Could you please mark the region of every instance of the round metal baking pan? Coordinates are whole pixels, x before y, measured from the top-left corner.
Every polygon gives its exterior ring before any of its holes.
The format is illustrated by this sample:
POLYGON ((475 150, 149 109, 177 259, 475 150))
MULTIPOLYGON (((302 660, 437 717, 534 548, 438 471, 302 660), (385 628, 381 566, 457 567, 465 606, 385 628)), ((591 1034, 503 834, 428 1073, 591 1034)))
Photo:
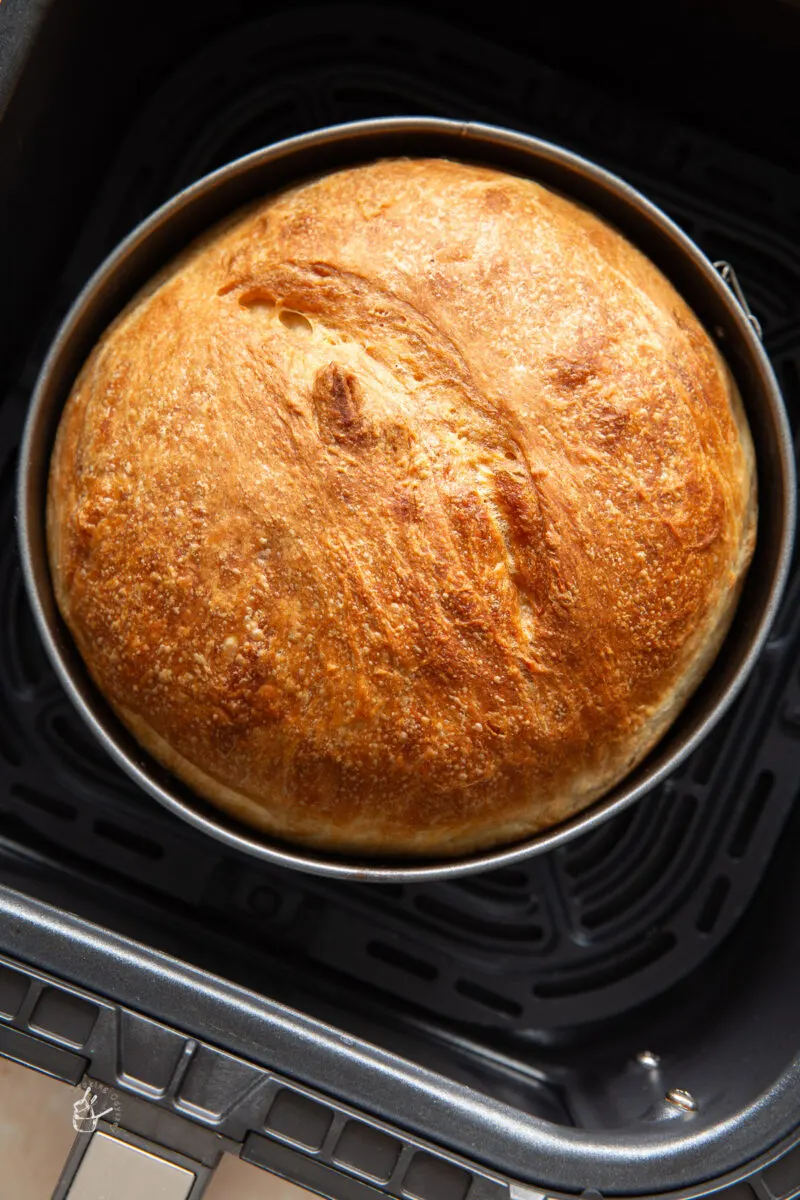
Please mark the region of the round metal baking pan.
POLYGON ((233 162, 182 191, 133 231, 94 274, 64 320, 41 370, 32 399, 22 445, 18 489, 18 527, 25 582, 44 646, 74 706, 113 759, 147 792, 173 812, 230 846, 282 866, 358 881, 389 882, 450 877, 503 867, 583 834, 641 798, 674 770, 708 735, 739 694, 765 644, 788 574, 795 520, 795 481, 790 432, 777 383, 751 320, 711 262, 669 218, 634 189, 601 168, 557 146, 505 129, 432 118, 391 118, 340 125, 292 138, 233 162), (758 543, 733 624, 714 666, 682 714, 647 759, 606 796, 573 819, 521 842, 451 860, 380 861, 332 856, 273 840, 234 822, 195 795, 142 750, 112 712, 90 678, 57 609, 46 557, 45 504, 49 459, 59 417, 75 377, 91 347, 135 291, 193 238, 246 202, 318 173, 382 157, 400 155, 442 156, 487 164, 535 179, 585 204, 615 225, 660 267, 695 311, 719 345, 740 386, 755 442, 759 483, 758 543))

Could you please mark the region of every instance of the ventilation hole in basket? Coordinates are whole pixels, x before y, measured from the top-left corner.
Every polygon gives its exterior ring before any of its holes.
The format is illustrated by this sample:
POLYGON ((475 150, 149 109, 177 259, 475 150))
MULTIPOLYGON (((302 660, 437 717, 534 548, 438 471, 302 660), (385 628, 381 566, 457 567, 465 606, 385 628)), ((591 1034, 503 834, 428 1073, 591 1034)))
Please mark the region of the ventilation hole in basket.
POLYGON ((775 780, 772 771, 762 771, 755 781, 749 795, 743 812, 729 845, 728 853, 732 859, 742 859, 749 847, 774 785, 775 780))
POLYGON ((701 785, 708 785, 721 752, 728 732, 727 723, 717 728, 704 742, 701 748, 693 755, 692 772, 692 777, 695 782, 701 785))
POLYGON ((767 188, 755 183, 749 175, 735 173, 717 164, 708 164, 705 169, 705 177, 711 184, 713 188, 727 198, 730 194, 736 195, 738 201, 743 201, 762 206, 770 206, 774 199, 773 195, 767 188))
POLYGON ((637 870, 644 857, 659 841, 667 824, 674 816, 674 792, 661 788, 651 793, 649 797, 632 812, 630 823, 623 830, 616 845, 608 853, 600 865, 575 880, 573 898, 586 909, 590 909, 608 897, 614 895, 637 870))
POLYGON ((366 900, 369 905, 373 899, 384 900, 391 902, 402 899, 405 893, 404 885, 396 883, 390 883, 362 884, 355 883, 342 886, 347 890, 352 891, 359 901, 366 900))
POLYGON ((567 852, 565 869, 568 875, 574 878, 588 873, 599 867, 618 846, 623 837, 627 834, 634 820, 634 812, 630 810, 604 825, 598 832, 580 840, 573 849, 567 852))
POLYGON ((402 62, 411 59, 415 54, 417 48, 412 40, 389 34, 379 34, 375 40, 377 46, 397 55, 402 62))
POLYGON ((4 498, 7 493, 12 493, 17 472, 18 460, 18 447, 14 447, 9 453, 0 471, 0 498, 4 498))
POLYGON ((0 720, 0 756, 9 766, 18 767, 22 764, 22 756, 18 747, 17 742, 12 732, 6 725, 4 721, 0 720))
POLYGON ((539 899, 530 880, 525 879, 525 887, 510 888, 495 884, 494 880, 488 875, 472 879, 454 880, 447 886, 452 890, 476 897, 483 901, 506 909, 510 912, 525 912, 529 914, 539 907, 539 899))
POLYGON ((530 79, 526 85, 523 96, 523 106, 527 109, 533 108, 537 102, 541 89, 541 81, 534 79, 530 79))
POLYGON ((509 888, 518 889, 527 888, 530 882, 528 874, 524 871, 507 868, 501 868, 501 869, 488 873, 483 878, 488 882, 509 888))
POLYGON ((386 883, 382 884, 374 884, 370 885, 364 890, 371 896, 376 896, 387 899, 401 899, 405 892, 405 888, 403 884, 395 883, 386 883))
POLYGON ((483 937, 498 941, 531 942, 541 941, 543 937, 543 929, 539 924, 531 923, 505 922, 501 920, 493 920, 478 916, 474 912, 460 910, 424 893, 416 896, 415 903, 416 908, 426 915, 443 922, 473 937, 483 937))
POLYGON ((508 1016, 517 1017, 521 1016, 524 1010, 520 1003, 506 996, 503 996, 472 981, 459 979, 455 986, 458 993, 491 1010, 508 1016))
POLYGON ((259 885, 252 890, 247 897, 247 908, 258 917, 267 918, 272 918, 280 911, 281 903, 281 896, 278 891, 266 885, 259 885))
POLYGON ((770 637, 771 644, 781 641, 791 633, 795 626, 800 615, 800 573, 797 568, 800 564, 800 550, 795 546, 791 570, 793 582, 784 597, 770 637))
POLYGON ((11 794, 17 799, 48 814, 67 820, 74 820, 78 814, 74 806, 59 798, 41 792, 26 785, 18 784, 11 787, 11 794))
POLYGON ((107 767, 111 765, 111 761, 97 742, 86 734, 80 722, 72 719, 72 714, 68 715, 62 711, 56 711, 49 714, 49 719, 46 723, 52 741, 56 742, 61 751, 78 766, 82 766, 88 761, 98 766, 107 767))
POLYGON ((559 979, 546 980, 536 984, 532 992, 541 999, 554 999, 598 990, 626 980, 640 972, 665 956, 676 944, 675 935, 664 930, 636 952, 592 971, 578 973, 559 979))
MULTIPOLYGON (((352 35, 345 33, 333 33, 328 31, 317 34, 303 32, 302 39, 298 39, 293 43, 287 43, 285 51, 281 50, 281 59, 284 63, 288 58, 288 54, 293 50, 295 54, 299 51, 302 57, 303 63, 307 64, 316 54, 320 54, 326 62, 331 60, 334 56, 333 51, 352 47, 352 35)), ((272 45, 266 54, 254 56, 251 61, 260 62, 273 73, 275 69, 275 51, 272 45)))
POLYGON ((260 111, 257 118, 247 121, 238 127, 233 135, 225 138, 224 147, 218 147, 211 161, 205 167, 206 171, 264 146, 275 140, 284 127, 296 119, 297 105, 292 101, 284 101, 260 111))
POLYGON ((443 51, 438 54, 438 60, 443 67, 465 79, 468 79, 472 87, 477 80, 494 91, 504 91, 506 82, 500 74, 487 67, 485 63, 479 64, 474 60, 468 60, 450 52, 443 51))
POLYGON ((18 576, 15 580, 11 611, 10 647, 13 670, 17 685, 27 689, 36 689, 48 672, 48 666, 44 651, 20 580, 18 576))
POLYGON ((697 930, 704 934, 710 934, 716 925, 731 886, 730 882, 726 877, 720 876, 714 882, 697 918, 696 925, 697 930))
POLYGON ((133 853, 154 861, 163 858, 164 850, 160 844, 151 839, 104 820, 99 820, 94 823, 94 832, 99 836, 133 853))
POLYGON ((133 785, 89 733, 72 709, 63 702, 58 702, 41 711, 36 726, 47 748, 58 760, 59 766, 70 771, 84 784, 89 783, 95 786, 112 786, 115 792, 129 796, 139 794, 133 785))
POLYGON ((410 955, 395 947, 382 942, 372 941, 366 947, 369 956, 408 974, 413 975, 422 980, 431 981, 437 977, 438 971, 433 965, 410 955))
POLYGON ((343 108, 350 110, 354 107, 370 109, 373 116, 388 115, 395 115, 401 107, 409 115, 417 112, 428 111, 428 107, 412 94, 399 90, 391 91, 362 84, 351 84, 336 87, 332 97, 336 103, 343 108))
POLYGON ((796 428, 800 420, 800 369, 797 362, 794 358, 787 358, 781 363, 780 370, 783 396, 787 406, 788 413, 792 427, 796 428))
POLYGON ((674 865, 678 852, 688 835, 697 806, 695 798, 684 795, 673 809, 667 824, 660 838, 653 844, 649 854, 643 855, 625 885, 606 901, 589 909, 583 914, 582 923, 585 928, 594 929, 613 920, 634 908, 658 885, 666 872, 674 865))

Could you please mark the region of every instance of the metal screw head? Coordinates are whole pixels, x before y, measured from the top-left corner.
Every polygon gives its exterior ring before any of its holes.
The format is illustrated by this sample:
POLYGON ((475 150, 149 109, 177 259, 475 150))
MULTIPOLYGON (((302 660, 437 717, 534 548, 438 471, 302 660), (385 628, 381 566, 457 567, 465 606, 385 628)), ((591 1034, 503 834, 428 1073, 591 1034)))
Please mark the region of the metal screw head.
POLYGON ((692 1112, 697 1111, 698 1106, 697 1102, 690 1092, 679 1088, 674 1088, 667 1092, 666 1099, 672 1105, 685 1111, 692 1112))
POLYGON ((649 1050, 645 1050, 637 1054, 636 1061, 642 1066, 649 1069, 656 1069, 660 1064, 661 1060, 659 1055, 649 1050))

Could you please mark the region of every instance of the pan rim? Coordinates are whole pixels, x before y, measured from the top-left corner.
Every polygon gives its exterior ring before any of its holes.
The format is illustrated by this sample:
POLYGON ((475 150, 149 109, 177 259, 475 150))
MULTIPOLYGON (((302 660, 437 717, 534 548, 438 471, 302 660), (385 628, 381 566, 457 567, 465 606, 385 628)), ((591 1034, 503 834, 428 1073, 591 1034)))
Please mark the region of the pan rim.
MULTIPOLYGON (((732 292, 704 253, 659 207, 614 174, 570 150, 532 136, 496 126, 431 117, 392 117, 357 121, 326 127, 289 138, 232 161, 182 190, 143 221, 105 258, 76 298, 56 334, 41 369, 30 401, 20 453, 17 498, 17 524, 24 581, 37 628, 49 659, 74 707, 114 761, 148 794, 192 826, 242 852, 280 866, 331 877, 364 882, 395 883, 448 879, 509 866, 557 847, 611 819, 659 785, 704 741, 739 695, 765 645, 787 583, 794 538, 796 484, 790 432, 778 385, 765 351, 732 292), (730 681, 711 708, 660 765, 620 781, 608 794, 569 820, 519 842, 445 860, 381 862, 326 855, 274 840, 229 822, 221 811, 213 816, 201 810, 208 804, 198 796, 194 805, 178 793, 185 787, 175 778, 175 793, 147 771, 150 763, 170 774, 142 750, 143 765, 135 761, 84 696, 42 600, 43 574, 50 580, 47 563, 37 565, 32 547, 32 492, 39 487, 34 470, 54 379, 66 347, 107 283, 145 246, 153 233, 169 226, 197 202, 222 185, 262 167, 314 148, 345 142, 359 147, 386 133, 437 134, 453 139, 453 150, 479 157, 481 148, 500 145, 521 152, 534 162, 546 161, 580 173, 656 225, 716 293, 741 336, 759 376, 775 428, 784 497, 779 548, 769 590, 748 645, 730 681)), ((44 520, 44 506, 39 502, 39 519, 44 520)), ((95 684, 90 686, 105 705, 95 684)))

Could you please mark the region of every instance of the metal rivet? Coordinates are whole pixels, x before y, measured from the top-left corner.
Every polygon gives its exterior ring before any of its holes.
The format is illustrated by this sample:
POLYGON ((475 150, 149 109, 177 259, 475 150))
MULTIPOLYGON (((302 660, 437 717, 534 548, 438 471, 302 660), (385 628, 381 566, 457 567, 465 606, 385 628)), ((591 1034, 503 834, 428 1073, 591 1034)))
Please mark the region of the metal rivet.
POLYGON ((690 1112, 696 1111, 698 1107, 697 1102, 690 1092, 679 1088, 674 1088, 667 1092, 666 1096, 666 1100, 674 1106, 690 1112))
POLYGON ((659 1055, 649 1050, 645 1050, 637 1054, 636 1061, 641 1065, 649 1069, 655 1069, 660 1065, 661 1060, 659 1055))

